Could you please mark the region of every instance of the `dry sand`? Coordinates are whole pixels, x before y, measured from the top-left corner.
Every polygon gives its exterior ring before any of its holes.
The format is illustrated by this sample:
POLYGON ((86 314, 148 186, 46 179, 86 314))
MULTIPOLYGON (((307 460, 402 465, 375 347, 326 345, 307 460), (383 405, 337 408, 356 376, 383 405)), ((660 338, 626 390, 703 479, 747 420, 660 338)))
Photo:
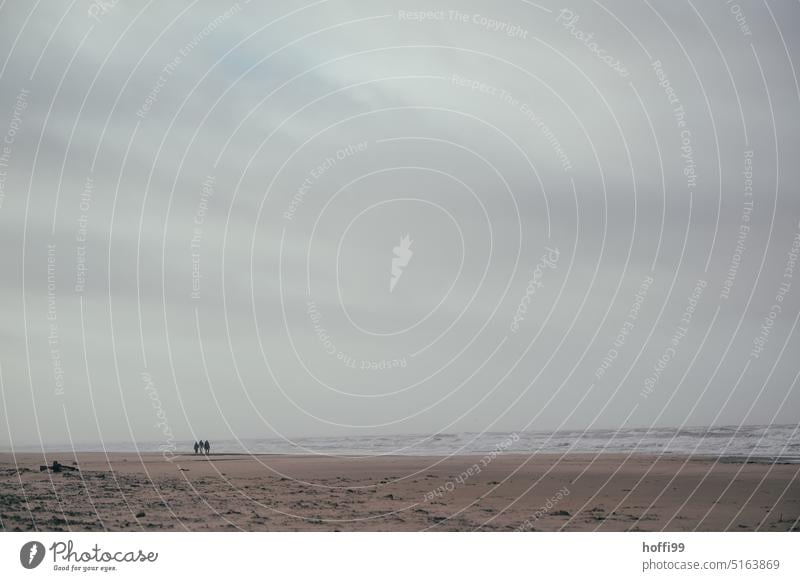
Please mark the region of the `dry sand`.
POLYGON ((49 453, 47 460, 80 467, 80 472, 40 473, 41 454, 0 454, 0 530, 70 530, 311 531, 356 530, 383 531, 474 531, 555 530, 582 531, 797 530, 800 513, 800 464, 740 463, 726 459, 611 455, 502 455, 487 462, 480 457, 338 457, 246 455, 177 456, 169 462, 157 454, 49 453))

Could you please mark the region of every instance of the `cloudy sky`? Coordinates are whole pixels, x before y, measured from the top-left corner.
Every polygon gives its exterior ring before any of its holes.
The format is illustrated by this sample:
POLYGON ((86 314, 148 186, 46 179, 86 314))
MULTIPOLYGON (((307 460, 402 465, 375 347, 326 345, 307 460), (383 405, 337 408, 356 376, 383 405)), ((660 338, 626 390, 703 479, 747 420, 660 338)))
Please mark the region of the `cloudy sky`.
POLYGON ((800 96, 796 68, 800 20, 796 2, 582 2, 444 2, 437 3, 371 2, 28 2, 8 0, 0 7, 0 406, 0 447, 162 440, 165 426, 178 440, 479 431, 796 423, 798 419, 800 247, 800 96))

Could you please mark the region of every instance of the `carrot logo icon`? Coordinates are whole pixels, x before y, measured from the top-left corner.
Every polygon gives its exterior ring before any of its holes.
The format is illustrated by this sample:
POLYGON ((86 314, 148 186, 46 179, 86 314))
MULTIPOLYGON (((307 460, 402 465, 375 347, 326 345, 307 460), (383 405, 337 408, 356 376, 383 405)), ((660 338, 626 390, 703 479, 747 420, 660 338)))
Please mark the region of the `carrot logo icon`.
POLYGON ((409 233, 400 238, 400 245, 393 247, 393 255, 391 266, 390 293, 393 291, 403 272, 403 269, 408 265, 413 254, 411 247, 414 241, 410 239, 409 233))
POLYGON ((20 551, 20 561, 23 567, 27 569, 33 569, 40 565, 45 556, 45 548, 43 544, 37 541, 30 541, 23 545, 20 551))

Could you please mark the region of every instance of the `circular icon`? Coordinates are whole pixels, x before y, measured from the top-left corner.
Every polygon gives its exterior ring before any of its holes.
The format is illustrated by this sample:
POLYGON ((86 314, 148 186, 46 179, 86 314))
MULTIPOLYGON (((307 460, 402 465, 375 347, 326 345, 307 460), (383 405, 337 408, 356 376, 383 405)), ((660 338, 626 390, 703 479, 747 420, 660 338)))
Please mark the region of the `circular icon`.
POLYGON ((43 544, 37 541, 30 541, 23 545, 20 551, 20 561, 23 567, 27 569, 33 569, 40 565, 45 556, 45 548, 43 544))

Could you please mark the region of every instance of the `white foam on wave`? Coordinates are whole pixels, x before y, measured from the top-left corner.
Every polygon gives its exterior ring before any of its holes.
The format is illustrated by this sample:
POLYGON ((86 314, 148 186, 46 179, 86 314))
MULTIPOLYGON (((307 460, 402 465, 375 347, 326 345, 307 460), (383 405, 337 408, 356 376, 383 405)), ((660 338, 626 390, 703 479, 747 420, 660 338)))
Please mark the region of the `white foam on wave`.
MULTIPOLYGON (((724 456, 735 458, 771 459, 779 458, 783 461, 800 462, 800 426, 794 425, 754 426, 718 426, 712 427, 633 429, 620 430, 495 432, 487 433, 447 433, 431 435, 394 435, 298 438, 291 441, 275 438, 216 441, 211 444, 214 453, 354 455, 361 456, 390 455, 471 455, 493 453, 623 453, 724 456)), ((105 450, 119 452, 157 452, 164 443, 144 442, 137 445, 124 443, 108 445, 105 450)), ((191 451, 191 442, 179 442, 177 451, 191 451)), ((80 451, 103 451, 102 446, 81 446, 80 451)))

